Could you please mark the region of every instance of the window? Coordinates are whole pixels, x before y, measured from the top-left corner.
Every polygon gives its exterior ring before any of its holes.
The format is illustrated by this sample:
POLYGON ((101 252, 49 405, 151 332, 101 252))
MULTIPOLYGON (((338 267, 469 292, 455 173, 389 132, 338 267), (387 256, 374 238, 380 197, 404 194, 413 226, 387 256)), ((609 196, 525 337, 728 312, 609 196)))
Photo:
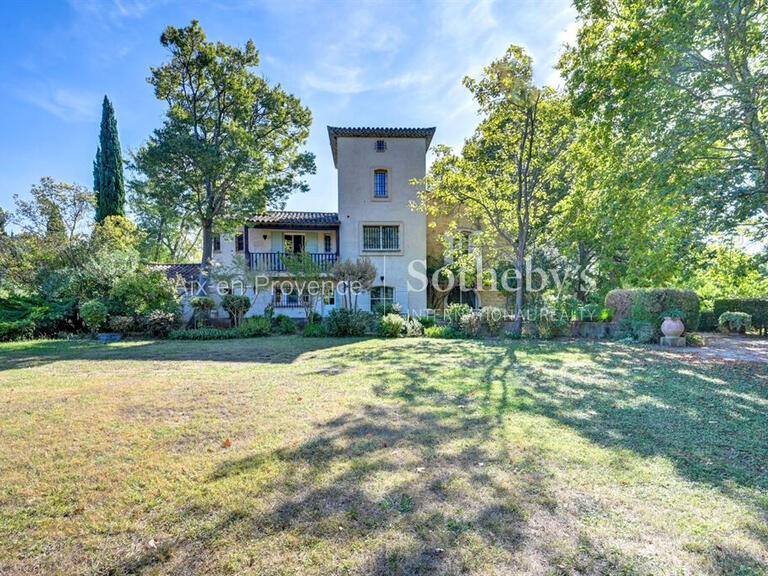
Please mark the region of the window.
POLYGON ((305 238, 303 234, 284 234, 284 251, 289 254, 298 254, 304 252, 305 242, 305 238))
POLYGON ((331 235, 325 233, 324 238, 324 250, 327 254, 332 252, 332 240, 331 235))
POLYGON ((220 252, 221 250, 221 235, 219 234, 214 234, 213 237, 213 251, 216 252, 220 252))
POLYGON ((236 251, 239 252, 243 252, 244 250, 244 235, 242 234, 237 234, 235 239, 236 251))
POLYGON ((387 149, 386 141, 384 140, 377 140, 376 143, 375 148, 376 152, 385 152, 387 149))
POLYGON ((323 289, 323 301, 325 305, 331 306, 335 306, 335 289, 331 287, 326 287, 324 284, 323 289))
POLYGON ((379 306, 384 305, 391 306, 394 302, 394 287, 379 286, 377 287, 372 287, 370 291, 371 295, 371 310, 375 310, 379 306))
POLYGON ((471 236, 471 232, 467 231, 461 231, 454 236, 453 241, 454 252, 458 255, 468 255, 470 251, 472 241, 471 236))
POLYGON ((400 249, 399 240, 399 225, 363 225, 363 250, 373 251, 377 250, 386 251, 395 251, 400 249))
POLYGON ((386 198, 388 195, 388 186, 387 177, 388 175, 386 170, 376 170, 374 173, 374 197, 379 198, 386 198))

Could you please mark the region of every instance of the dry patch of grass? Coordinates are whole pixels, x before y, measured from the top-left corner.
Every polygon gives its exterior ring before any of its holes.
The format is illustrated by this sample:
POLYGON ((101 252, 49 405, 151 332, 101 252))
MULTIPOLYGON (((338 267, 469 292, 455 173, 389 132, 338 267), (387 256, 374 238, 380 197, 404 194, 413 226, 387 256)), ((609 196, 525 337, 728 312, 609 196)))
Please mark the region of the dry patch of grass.
POLYGON ((701 361, 689 364, 677 357, 611 343, 516 343, 415 340, 314 340, 289 337, 219 342, 31 343, 0 345, 0 574, 120 574, 465 573, 486 574, 768 574, 768 391, 764 367, 701 361))

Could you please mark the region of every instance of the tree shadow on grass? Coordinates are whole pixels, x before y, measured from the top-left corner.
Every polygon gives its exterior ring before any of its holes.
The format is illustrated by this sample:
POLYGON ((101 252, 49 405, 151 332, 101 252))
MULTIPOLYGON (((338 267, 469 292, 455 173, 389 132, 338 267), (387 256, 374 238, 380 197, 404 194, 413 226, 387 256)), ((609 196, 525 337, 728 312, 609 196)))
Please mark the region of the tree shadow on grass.
POLYGON ((274 336, 276 337, 224 340, 192 341, 149 340, 127 340, 116 343, 103 343, 90 340, 59 341, 55 340, 23 342, 0 345, 0 372, 41 366, 60 361, 104 361, 176 361, 237 362, 277 364, 293 363, 299 356, 346 346, 363 340, 358 338, 311 338, 274 336))

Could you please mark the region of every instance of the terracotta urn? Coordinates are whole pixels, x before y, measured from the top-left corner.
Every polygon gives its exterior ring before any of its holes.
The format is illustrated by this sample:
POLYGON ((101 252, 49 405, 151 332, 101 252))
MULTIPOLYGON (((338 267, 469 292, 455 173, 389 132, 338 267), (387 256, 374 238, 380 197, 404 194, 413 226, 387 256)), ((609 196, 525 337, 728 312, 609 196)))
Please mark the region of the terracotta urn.
POLYGON ((663 321, 661 326, 661 330, 664 336, 671 337, 678 337, 682 335, 685 329, 685 327, 681 319, 676 317, 666 317, 663 321))

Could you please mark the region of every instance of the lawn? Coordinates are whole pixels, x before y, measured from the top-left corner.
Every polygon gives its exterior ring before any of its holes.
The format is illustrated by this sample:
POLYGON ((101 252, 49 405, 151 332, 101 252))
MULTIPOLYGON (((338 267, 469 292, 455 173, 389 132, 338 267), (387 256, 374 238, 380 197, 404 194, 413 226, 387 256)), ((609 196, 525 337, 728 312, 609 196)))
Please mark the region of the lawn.
POLYGON ((216 342, 37 342, 0 345, 0 574, 343 574, 347 573, 598 574, 768 574, 768 371, 764 366, 729 363, 615 343, 334 340, 284 337, 216 342))

